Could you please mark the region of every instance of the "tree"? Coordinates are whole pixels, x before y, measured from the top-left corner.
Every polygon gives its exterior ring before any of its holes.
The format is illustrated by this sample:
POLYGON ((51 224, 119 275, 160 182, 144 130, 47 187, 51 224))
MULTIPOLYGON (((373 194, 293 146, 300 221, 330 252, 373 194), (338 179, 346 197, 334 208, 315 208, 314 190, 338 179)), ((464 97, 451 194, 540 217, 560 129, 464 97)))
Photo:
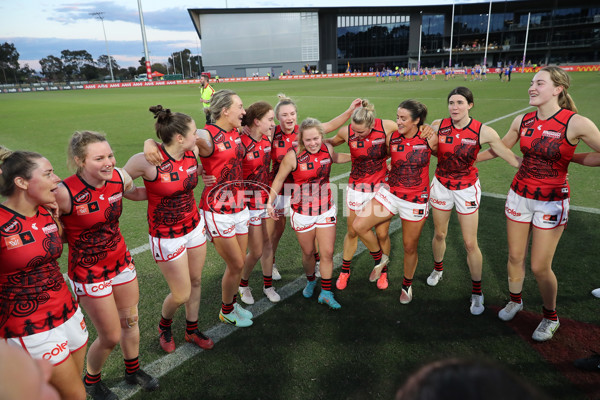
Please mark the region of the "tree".
POLYGON ((109 70, 112 63, 112 65, 113 72, 119 71, 120 67, 111 55, 110 58, 110 63, 109 60, 109 56, 105 55, 100 55, 96 61, 96 65, 101 69, 102 73, 106 75, 110 75, 110 71, 109 70))
POLYGON ((39 60, 41 66, 42 74, 48 79, 55 81, 61 81, 65 79, 65 75, 63 69, 63 63, 61 59, 52 55, 48 55, 48 56, 39 60))
POLYGON ((159 63, 155 63, 153 64, 152 65, 152 71, 156 71, 165 74, 167 74, 166 66, 163 64, 159 63))
POLYGON ((8 83, 8 79, 13 78, 16 84, 16 74, 19 67, 19 54, 15 47, 13 43, 4 42, 0 47, 0 67, 2 70, 2 74, 1 78, 3 79, 4 83, 8 83))
MULTIPOLYGON (((82 72, 82 68, 87 65, 94 66, 94 62, 93 58, 90 53, 85 50, 78 50, 74 51, 66 50, 62 50, 61 53, 61 59, 63 63, 63 68, 67 79, 87 78, 82 72)), ((91 69, 87 68, 84 70, 89 73, 91 69)))
POLYGON ((185 49, 182 51, 171 54, 173 55, 168 59, 169 67, 173 69, 177 73, 182 73, 184 77, 188 76, 189 77, 197 75, 201 72, 201 61, 198 56, 192 56, 190 49, 185 49))

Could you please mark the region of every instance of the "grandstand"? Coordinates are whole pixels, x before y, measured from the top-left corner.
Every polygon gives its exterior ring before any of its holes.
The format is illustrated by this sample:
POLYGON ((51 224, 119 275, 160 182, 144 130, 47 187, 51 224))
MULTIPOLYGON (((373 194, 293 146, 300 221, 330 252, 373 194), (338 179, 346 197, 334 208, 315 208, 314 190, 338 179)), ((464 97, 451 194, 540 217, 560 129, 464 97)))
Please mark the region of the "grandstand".
POLYGON ((551 0, 545 1, 493 0, 486 50, 489 1, 456 2, 454 8, 451 1, 438 1, 439 5, 413 5, 393 7, 334 7, 187 9, 202 42, 202 53, 205 69, 226 77, 250 77, 258 74, 276 76, 290 72, 297 74, 311 72, 335 73, 347 71, 349 64, 352 71, 366 72, 389 66, 415 66, 419 57, 422 67, 447 67, 449 62, 458 67, 487 63, 488 67, 521 63, 527 37, 527 60, 531 65, 599 62, 600 44, 600 5, 595 0, 551 0), (419 53, 419 34, 422 30, 421 49, 419 53), (222 29, 225 25, 236 29, 222 29))

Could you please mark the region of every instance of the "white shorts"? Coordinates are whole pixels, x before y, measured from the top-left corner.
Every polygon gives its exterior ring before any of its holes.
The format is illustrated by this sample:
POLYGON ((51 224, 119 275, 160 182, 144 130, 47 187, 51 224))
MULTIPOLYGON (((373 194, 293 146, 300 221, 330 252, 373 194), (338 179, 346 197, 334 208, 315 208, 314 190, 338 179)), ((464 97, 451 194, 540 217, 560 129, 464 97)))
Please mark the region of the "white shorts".
POLYGON ((290 210, 291 199, 291 195, 278 194, 273 203, 274 212, 276 216, 281 217, 281 216, 288 217, 290 216, 291 208, 290 210))
POLYGON ((481 198, 481 188, 479 178, 474 185, 465 189, 457 190, 450 190, 443 186, 436 177, 434 177, 430 187, 430 202, 431 206, 439 210, 450 211, 454 206, 458 214, 471 214, 475 212, 479 209, 481 198))
POLYGON ((118 275, 107 281, 97 282, 89 284, 76 282, 70 279, 69 280, 73 291, 77 298, 84 296, 94 297, 97 298, 109 296, 112 292, 112 287, 128 283, 136 279, 137 273, 134 264, 130 263, 127 267, 122 270, 118 275))
POLYGON ((566 199, 558 201, 543 201, 526 198, 518 195, 510 188, 505 205, 505 214, 508 219, 512 221, 524 223, 532 223, 536 228, 543 229, 552 229, 561 226, 566 225, 568 218, 570 199, 566 199))
POLYGON ((321 214, 313 216, 304 215, 291 210, 291 215, 290 222, 294 231, 299 232, 307 232, 317 228, 324 228, 336 225, 337 221, 336 217, 337 211, 334 204, 331 209, 321 214))
POLYGON ((403 220, 418 222, 428 217, 429 211, 429 207, 428 203, 420 204, 407 201, 399 198, 384 187, 381 187, 375 195, 375 199, 385 207, 391 214, 400 216, 399 217, 403 220))
POLYGON ((250 216, 248 208, 244 208, 242 211, 230 214, 224 214, 214 213, 209 211, 201 210, 206 224, 206 235, 211 242, 215 238, 230 238, 239 235, 244 235, 248 233, 248 227, 250 216))
POLYGON ((269 216, 266 210, 267 209, 255 210, 250 209, 249 212, 250 217, 249 221, 249 225, 254 226, 261 226, 262 224, 262 220, 265 219, 269 218, 269 216))
POLYGON ((364 207, 369 201, 375 197, 375 192, 367 192, 357 191, 347 186, 346 203, 349 210, 355 211, 359 211, 364 208, 364 207))
POLYGON ((193 231, 183 236, 176 238, 160 238, 149 236, 150 249, 153 255, 155 261, 160 262, 174 261, 186 253, 186 250, 204 245, 206 240, 204 220, 201 215, 200 222, 193 231))
POLYGON ((49 361, 52 365, 56 365, 60 364, 68 358, 70 354, 82 348, 87 344, 88 338, 88 333, 84 318, 80 308, 78 308, 74 315, 64 323, 57 327, 46 331, 22 337, 9 338, 5 339, 8 344, 23 348, 33 359, 43 359, 49 361))

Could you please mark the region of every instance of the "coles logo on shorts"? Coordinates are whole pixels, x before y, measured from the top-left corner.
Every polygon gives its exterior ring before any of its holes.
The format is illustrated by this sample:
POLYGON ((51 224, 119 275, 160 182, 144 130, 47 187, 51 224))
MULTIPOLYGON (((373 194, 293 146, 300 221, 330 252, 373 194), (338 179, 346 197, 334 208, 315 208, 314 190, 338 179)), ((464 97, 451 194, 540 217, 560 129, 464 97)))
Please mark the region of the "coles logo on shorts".
POLYGON ((58 344, 48 352, 43 354, 42 358, 45 360, 50 360, 54 357, 55 357, 59 356, 62 352, 67 351, 68 341, 66 341, 58 344))
POLYGON ((557 215, 544 215, 543 217, 543 221, 549 223, 557 222, 558 218, 557 215))
POLYGON ((174 253, 172 253, 167 256, 167 260, 170 260, 175 258, 181 254, 182 254, 185 249, 185 245, 181 245, 174 253))
POLYGON ((505 207, 505 210, 506 214, 516 217, 522 216, 521 215, 521 213, 516 211, 515 210, 508 207, 505 207))
POLYGON ((224 230, 223 229, 223 234, 228 234, 234 231, 235 229, 235 225, 231 225, 230 227, 224 230))
POLYGON ((91 286, 91 292, 95 293, 96 292, 102 291, 102 290, 110 288, 112 285, 112 281, 106 281, 98 284, 95 284, 91 286))
POLYGON ((436 204, 444 206, 447 204, 445 203, 447 202, 443 201, 433 198, 430 199, 430 200, 432 204, 436 204))

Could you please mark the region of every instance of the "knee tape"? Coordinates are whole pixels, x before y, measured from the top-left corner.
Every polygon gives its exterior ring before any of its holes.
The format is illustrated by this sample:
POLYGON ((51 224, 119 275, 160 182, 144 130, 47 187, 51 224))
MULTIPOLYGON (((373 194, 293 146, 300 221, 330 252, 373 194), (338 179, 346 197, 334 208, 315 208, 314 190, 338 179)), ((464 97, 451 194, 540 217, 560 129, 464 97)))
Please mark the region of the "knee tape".
POLYGON ((132 328, 136 326, 138 322, 138 308, 137 304, 128 308, 119 310, 119 315, 121 323, 122 328, 132 328))

